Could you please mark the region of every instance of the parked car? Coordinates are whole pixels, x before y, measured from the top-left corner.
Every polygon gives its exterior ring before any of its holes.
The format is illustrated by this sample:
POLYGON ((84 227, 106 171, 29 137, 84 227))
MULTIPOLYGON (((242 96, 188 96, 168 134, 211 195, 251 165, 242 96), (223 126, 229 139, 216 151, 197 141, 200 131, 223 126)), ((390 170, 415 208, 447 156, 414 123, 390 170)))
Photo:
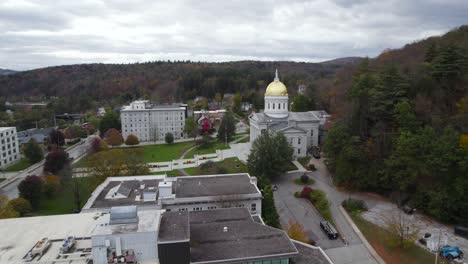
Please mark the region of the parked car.
POLYGON ((452 246, 445 246, 441 248, 439 253, 441 257, 443 257, 450 261, 454 259, 462 259, 463 257, 463 252, 458 248, 460 247, 452 246))
POLYGON ((278 189, 277 185, 273 185, 272 190, 275 191, 278 189))
POLYGON ((321 229, 322 229, 329 238, 330 239, 338 239, 339 235, 335 228, 327 221, 321 221, 320 224, 321 229))

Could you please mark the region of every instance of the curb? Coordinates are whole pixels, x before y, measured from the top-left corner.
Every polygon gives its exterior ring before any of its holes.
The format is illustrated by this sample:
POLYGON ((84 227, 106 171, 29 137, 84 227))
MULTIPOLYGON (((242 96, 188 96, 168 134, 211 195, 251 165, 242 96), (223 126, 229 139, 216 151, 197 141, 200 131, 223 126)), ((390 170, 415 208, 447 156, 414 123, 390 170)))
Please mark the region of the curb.
POLYGON ((345 217, 345 218, 351 226, 352 227, 354 231, 362 241, 364 245, 368 250, 372 257, 380 264, 384 264, 386 263, 378 254, 374 249, 369 243, 362 233, 355 224, 348 214, 344 208, 340 205, 339 208, 342 213, 345 217))

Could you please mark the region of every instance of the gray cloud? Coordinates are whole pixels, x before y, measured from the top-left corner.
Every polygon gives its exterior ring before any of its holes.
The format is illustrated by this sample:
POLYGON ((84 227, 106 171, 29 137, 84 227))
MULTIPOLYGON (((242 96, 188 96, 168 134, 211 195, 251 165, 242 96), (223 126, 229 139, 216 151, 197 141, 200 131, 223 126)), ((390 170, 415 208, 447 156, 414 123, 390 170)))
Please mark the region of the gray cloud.
POLYGON ((0 68, 9 68, 22 70, 55 65, 92 62, 115 63, 124 63, 162 59, 214 61, 240 60, 247 59, 270 60, 320 61, 347 56, 375 56, 386 48, 398 48, 409 42, 444 32, 468 22, 468 2, 464 0, 394 0, 382 1, 360 0, 267 0, 249 1, 237 0, 229 1, 207 0, 201 1, 179 0, 164 1, 126 0, 2 0, 0 4, 0 68))

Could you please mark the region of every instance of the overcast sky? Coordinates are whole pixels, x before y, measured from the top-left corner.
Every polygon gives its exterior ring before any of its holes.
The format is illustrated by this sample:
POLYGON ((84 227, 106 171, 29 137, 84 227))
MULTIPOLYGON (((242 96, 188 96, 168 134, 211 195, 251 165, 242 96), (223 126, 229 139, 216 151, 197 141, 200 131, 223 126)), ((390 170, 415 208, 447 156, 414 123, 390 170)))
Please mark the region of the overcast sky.
POLYGON ((23 70, 56 65, 97 62, 110 63, 124 63, 160 60, 226 61, 239 60, 272 60, 319 61, 348 56, 375 56, 387 48, 398 48, 407 43, 433 35, 438 35, 463 24, 468 24, 468 0, 320 0, 302 1, 298 0, 272 1, 199 0, 195 1, 170 0, 0 0, 0 68, 23 70))

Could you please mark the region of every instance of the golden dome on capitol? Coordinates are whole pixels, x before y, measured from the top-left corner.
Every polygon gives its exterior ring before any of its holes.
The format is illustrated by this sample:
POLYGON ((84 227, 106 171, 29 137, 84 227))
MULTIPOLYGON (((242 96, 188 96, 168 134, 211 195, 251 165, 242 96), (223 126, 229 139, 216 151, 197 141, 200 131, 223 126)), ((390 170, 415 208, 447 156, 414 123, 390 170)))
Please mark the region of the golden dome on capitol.
POLYGON ((279 80, 278 75, 278 71, 276 68, 276 71, 274 81, 269 84, 266 90, 265 95, 266 96, 286 96, 288 95, 286 86, 281 82, 279 80))

